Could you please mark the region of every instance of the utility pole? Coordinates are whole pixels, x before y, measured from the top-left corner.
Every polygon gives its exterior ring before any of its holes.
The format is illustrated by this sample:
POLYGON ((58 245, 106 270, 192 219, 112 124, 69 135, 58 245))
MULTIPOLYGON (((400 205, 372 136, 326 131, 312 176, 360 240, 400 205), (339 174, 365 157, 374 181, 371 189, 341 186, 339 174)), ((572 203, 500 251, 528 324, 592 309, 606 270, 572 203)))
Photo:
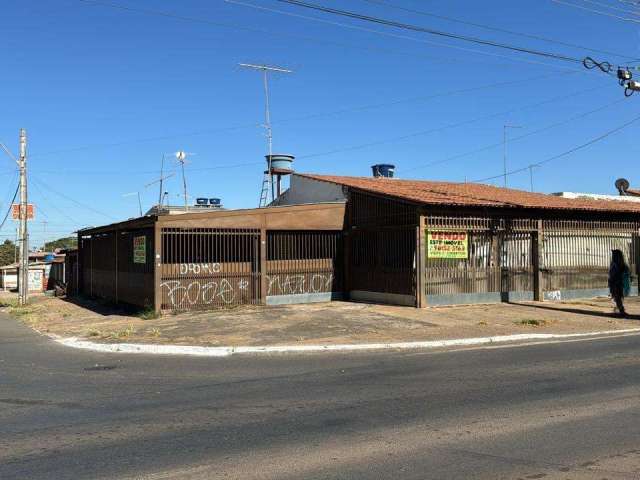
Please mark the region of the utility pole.
POLYGON ((27 157, 27 137, 25 129, 20 129, 20 149, 18 162, 20 175, 20 213, 19 217, 20 227, 20 263, 19 270, 20 274, 19 289, 19 305, 26 305, 28 300, 29 257, 28 248, 29 244, 28 240, 27 217, 28 212, 27 177, 26 163, 27 157))
POLYGON ((507 168, 507 128, 522 128, 521 126, 513 125, 509 125, 505 124, 503 127, 503 165, 504 187, 507 188, 507 175, 508 177, 507 168))

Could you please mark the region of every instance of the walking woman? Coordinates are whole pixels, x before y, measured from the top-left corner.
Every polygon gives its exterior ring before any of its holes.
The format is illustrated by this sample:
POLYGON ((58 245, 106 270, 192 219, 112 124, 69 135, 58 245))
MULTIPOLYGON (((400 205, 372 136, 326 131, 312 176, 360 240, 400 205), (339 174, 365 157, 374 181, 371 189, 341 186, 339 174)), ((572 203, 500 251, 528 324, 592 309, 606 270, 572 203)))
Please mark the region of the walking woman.
POLYGON ((612 257, 609 271, 608 284, 612 299, 615 301, 618 312, 623 316, 626 316, 623 300, 625 295, 628 295, 628 293, 630 282, 630 272, 628 267, 625 262, 622 250, 616 249, 612 251, 612 257))

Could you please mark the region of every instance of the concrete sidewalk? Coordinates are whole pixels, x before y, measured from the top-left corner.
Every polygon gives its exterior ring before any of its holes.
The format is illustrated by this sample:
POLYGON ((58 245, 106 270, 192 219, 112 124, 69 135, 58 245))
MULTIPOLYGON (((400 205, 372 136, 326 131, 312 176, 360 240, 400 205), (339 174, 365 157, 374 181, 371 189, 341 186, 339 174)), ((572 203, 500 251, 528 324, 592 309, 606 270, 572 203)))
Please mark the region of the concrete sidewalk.
POLYGON ((228 347, 269 347, 287 345, 318 345, 383 344, 433 341, 530 334, 572 334, 640 328, 640 301, 637 297, 628 299, 629 320, 613 316, 611 301, 606 298, 560 303, 523 303, 430 308, 424 309, 339 302, 271 307, 245 307, 227 310, 163 316, 158 318, 143 314, 135 315, 90 302, 80 304, 56 298, 34 297, 32 304, 25 308, 6 306, 2 309, 19 318, 39 332, 62 338, 72 337, 99 343, 123 343, 228 347))

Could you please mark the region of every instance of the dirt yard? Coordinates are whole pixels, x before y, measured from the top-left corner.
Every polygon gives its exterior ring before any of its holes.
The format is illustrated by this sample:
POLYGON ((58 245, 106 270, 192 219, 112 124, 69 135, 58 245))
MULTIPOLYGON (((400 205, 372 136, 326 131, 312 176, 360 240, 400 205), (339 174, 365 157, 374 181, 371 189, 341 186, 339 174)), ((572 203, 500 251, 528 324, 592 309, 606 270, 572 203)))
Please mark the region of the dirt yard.
POLYGON ((427 308, 423 309, 342 302, 268 307, 244 307, 228 310, 173 315, 169 314, 156 318, 150 311, 135 314, 88 301, 74 302, 63 299, 40 296, 33 297, 28 307, 17 307, 13 297, 3 296, 1 310, 9 313, 43 334, 89 339, 100 342, 113 342, 216 346, 307 344, 330 344, 417 341, 528 333, 575 333, 640 327, 640 298, 627 299, 630 319, 615 318, 610 299, 605 298, 559 303, 524 303, 427 308))

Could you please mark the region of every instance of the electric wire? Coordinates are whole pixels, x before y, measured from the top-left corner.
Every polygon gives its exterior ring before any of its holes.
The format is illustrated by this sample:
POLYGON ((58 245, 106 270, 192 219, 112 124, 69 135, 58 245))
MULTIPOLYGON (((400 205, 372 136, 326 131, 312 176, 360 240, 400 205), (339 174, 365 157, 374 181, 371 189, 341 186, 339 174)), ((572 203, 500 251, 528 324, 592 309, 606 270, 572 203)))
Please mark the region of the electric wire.
MULTIPOLYGON (((590 140, 576 147, 570 149, 560 154, 548 158, 539 162, 517 169, 506 172, 507 176, 529 170, 530 167, 541 167, 550 162, 570 155, 578 151, 588 147, 605 139, 608 137, 617 133, 640 120, 640 116, 637 116, 629 121, 590 140)), ((480 183, 504 177, 505 173, 488 177, 472 181, 475 183, 480 183)))
POLYGON ((100 211, 73 198, 54 189, 50 186, 45 184, 38 179, 32 175, 31 177, 32 181, 39 184, 44 188, 53 193, 87 210, 99 215, 103 216, 112 220, 117 220, 113 216, 100 211))
MULTIPOLYGON (((516 142, 530 137, 559 127, 611 108, 625 101, 625 99, 619 99, 614 101, 578 114, 565 119, 542 127, 518 136, 512 137, 510 143, 516 142)), ((479 153, 503 146, 505 142, 496 142, 475 149, 434 161, 401 171, 402 173, 409 172, 441 164, 450 162, 479 153)))
POLYGON ((634 12, 627 9, 622 8, 601 2, 593 0, 581 0, 582 2, 598 6, 625 13, 638 16, 638 12, 634 12))
POLYGON ((636 19, 627 17, 623 17, 619 15, 611 13, 599 11, 588 7, 584 6, 561 0, 550 0, 555 3, 572 7, 593 13, 609 17, 628 22, 636 23, 640 23, 640 19, 636 19))
MULTIPOLYGON (((404 56, 411 56, 450 63, 459 64, 462 60, 446 57, 437 57, 414 52, 410 52, 385 48, 366 46, 316 38, 308 36, 290 33, 286 33, 276 29, 266 30, 237 24, 217 22, 204 18, 181 15, 165 11, 133 7, 116 3, 98 0, 76 0, 82 3, 96 5, 129 12, 175 19, 181 21, 211 25, 223 28, 233 29, 272 36, 290 38, 332 46, 344 48, 344 47, 390 54, 396 54, 404 56)), ((384 32, 378 32, 379 34, 418 41, 420 40, 409 37, 404 37, 384 32)), ((538 64, 556 68, 555 66, 542 63, 543 62, 533 62, 515 58, 516 61, 538 64)), ((505 66, 502 64, 492 63, 496 66, 505 66)), ((505 56, 504 58, 513 60, 515 59, 505 56)), ((373 33, 378 31, 371 30, 373 33)))
MULTIPOLYGON (((370 110, 409 103, 423 102, 438 98, 520 84, 556 77, 561 74, 553 73, 522 79, 503 81, 471 87, 445 91, 425 96, 411 97, 376 103, 360 105, 327 112, 322 112, 286 118, 272 121, 272 125, 276 125, 315 119, 355 112, 370 110)), ((30 158, 70 153, 95 149, 110 148, 134 144, 188 137, 216 133, 228 132, 242 129, 263 127, 261 123, 248 124, 210 129, 206 129, 183 134, 170 135, 151 137, 126 141, 82 146, 40 153, 31 153, 30 158)), ((127 174, 146 174, 157 173, 157 170, 147 170, 143 171, 128 171, 127 174)), ((73 173, 73 171, 66 172, 61 170, 48 171, 38 170, 39 173, 73 173)), ((119 171, 114 172, 102 171, 95 174, 123 173, 119 171)), ((245 166, 253 164, 244 163, 237 166, 245 166)))
POLYGON ((576 49, 583 50, 624 58, 628 58, 630 56, 608 51, 584 46, 562 41, 534 34, 525 33, 498 27, 473 22, 447 16, 440 15, 424 11, 393 4, 387 1, 381 0, 360 0, 371 4, 378 5, 410 13, 439 19, 468 26, 471 26, 487 30, 521 37, 576 49))
POLYGON ((316 153, 301 155, 297 157, 299 160, 312 158, 350 151, 368 148, 384 144, 396 142, 433 133, 444 131, 448 129, 455 128, 485 120, 492 118, 509 114, 519 111, 565 100, 577 96, 605 88, 600 86, 591 89, 578 91, 573 93, 556 96, 541 101, 526 105, 488 114, 439 127, 419 131, 399 136, 390 137, 370 142, 343 147, 316 153))
POLYGON ((10 203, 9 202, 9 207, 1 223, 0 224, 0 230, 3 228, 8 218, 8 217, 12 210, 13 205, 20 189, 20 185, 18 182, 18 184, 12 199, 10 203))
POLYGON ((274 0, 279 2, 326 13, 392 27, 449 38, 462 41, 509 50, 515 52, 529 54, 551 59, 574 63, 582 63, 581 59, 576 58, 565 55, 508 44, 475 37, 467 36, 420 26, 362 14, 355 12, 328 7, 299 0, 274 0))
MULTIPOLYGON (((427 40, 420 38, 372 29, 356 25, 347 24, 290 12, 244 2, 239 0, 223 0, 227 3, 239 5, 259 10, 266 11, 296 18, 300 18, 313 21, 349 29, 367 32, 388 37, 396 38, 424 44, 453 49, 475 54, 506 59, 512 61, 554 68, 560 68, 566 71, 571 71, 573 70, 547 63, 518 57, 503 55, 493 52, 471 49, 466 47, 427 40)), ((463 61, 455 59, 454 63, 458 64, 463 61)))
POLYGON ((73 225, 79 225, 80 222, 73 218, 61 209, 56 206, 55 202, 51 201, 42 188, 38 184, 37 182, 33 182, 33 184, 36 189, 45 201, 55 210, 62 216, 66 218, 71 221, 73 225))

